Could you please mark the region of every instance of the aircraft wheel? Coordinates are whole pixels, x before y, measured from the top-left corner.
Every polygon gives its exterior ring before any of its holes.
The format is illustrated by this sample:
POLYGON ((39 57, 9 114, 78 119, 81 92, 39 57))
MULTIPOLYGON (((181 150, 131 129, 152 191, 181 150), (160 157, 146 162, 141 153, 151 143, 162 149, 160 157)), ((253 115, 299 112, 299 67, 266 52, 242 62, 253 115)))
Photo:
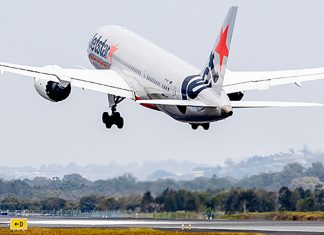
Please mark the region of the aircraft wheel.
POLYGON ((107 129, 109 129, 113 126, 111 125, 114 125, 114 121, 113 117, 108 115, 108 114, 107 112, 107 116, 104 112, 102 116, 103 121, 105 124, 107 129))
POLYGON ((124 119, 121 117, 119 112, 112 112, 114 113, 110 116, 107 111, 102 114, 102 120, 105 125, 107 129, 109 129, 114 125, 116 125, 119 129, 123 128, 124 124, 124 119))
POLYGON ((111 129, 112 125, 111 123, 107 123, 105 124, 107 129, 111 129))
POLYGON ((210 124, 208 123, 203 124, 202 126, 204 130, 208 130, 210 126, 210 124))
POLYGON ((106 112, 105 111, 102 115, 102 121, 105 125, 106 123, 109 118, 109 114, 106 112))
POLYGON ((198 126, 198 124, 191 124, 191 126, 193 130, 197 130, 198 126))
POLYGON ((119 116, 119 117, 116 118, 115 121, 116 124, 119 129, 122 129, 124 125, 124 119, 123 118, 119 116))

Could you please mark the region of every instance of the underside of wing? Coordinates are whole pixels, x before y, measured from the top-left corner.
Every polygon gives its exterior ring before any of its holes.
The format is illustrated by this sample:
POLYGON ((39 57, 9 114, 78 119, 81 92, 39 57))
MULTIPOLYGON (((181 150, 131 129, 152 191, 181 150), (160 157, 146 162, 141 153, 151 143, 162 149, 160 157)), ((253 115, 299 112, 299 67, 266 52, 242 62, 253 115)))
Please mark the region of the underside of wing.
POLYGON ((1 72, 5 71, 26 76, 35 77, 33 78, 40 79, 49 80, 65 84, 70 83, 72 86, 77 87, 84 89, 88 89, 105 93, 123 97, 130 98, 134 99, 134 91, 126 81, 117 73, 111 70, 77 69, 67 69, 56 66, 34 67, 3 63, 0 63, 0 70, 1 72))
POLYGON ((253 72, 236 72, 228 70, 226 73, 226 75, 223 88, 227 94, 231 93, 248 91, 249 90, 262 90, 267 89, 273 86, 296 83, 294 84, 300 85, 301 82, 322 79, 324 79, 324 68, 316 68, 314 69, 293 70, 279 71, 253 72))
POLYGON ((322 106, 324 105, 318 103, 314 103, 294 102, 283 102, 265 101, 231 101, 231 104, 233 108, 261 108, 280 107, 317 107, 322 106))

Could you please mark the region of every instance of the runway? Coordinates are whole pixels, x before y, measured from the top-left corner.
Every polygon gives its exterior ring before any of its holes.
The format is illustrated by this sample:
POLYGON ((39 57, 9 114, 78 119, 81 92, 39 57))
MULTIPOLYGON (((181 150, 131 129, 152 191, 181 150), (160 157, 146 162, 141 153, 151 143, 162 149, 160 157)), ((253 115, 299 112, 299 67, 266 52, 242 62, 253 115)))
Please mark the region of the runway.
MULTIPOLYGON (((76 218, 38 217, 40 218, 28 218, 28 226, 33 227, 64 227, 68 228, 79 227, 89 227, 112 228, 128 228, 132 227, 143 228, 149 228, 173 230, 182 230, 183 227, 187 232, 190 225, 192 230, 207 231, 238 231, 261 232, 269 234, 324 234, 324 222, 307 222, 277 221, 239 221, 217 220, 208 221, 200 220, 164 220, 142 219, 106 219, 76 218)), ((10 218, 6 217, 0 217, 0 225, 3 227, 8 226, 10 218)))

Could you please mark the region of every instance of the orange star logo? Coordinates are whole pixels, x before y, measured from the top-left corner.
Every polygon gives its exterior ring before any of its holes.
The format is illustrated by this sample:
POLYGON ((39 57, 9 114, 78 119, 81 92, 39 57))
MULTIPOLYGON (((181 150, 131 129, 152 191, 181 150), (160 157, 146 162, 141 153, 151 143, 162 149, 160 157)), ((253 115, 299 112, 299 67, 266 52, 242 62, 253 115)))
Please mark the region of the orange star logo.
POLYGON ((112 57, 114 53, 118 50, 118 46, 117 48, 118 45, 111 45, 108 55, 108 57, 110 61, 111 64, 112 62, 112 57))
POLYGON ((220 39, 215 49, 215 52, 219 54, 220 62, 220 71, 221 73, 223 62, 223 60, 224 56, 228 57, 229 53, 229 51, 226 43, 228 31, 228 26, 229 28, 228 24, 223 32, 223 30, 221 30, 220 39))

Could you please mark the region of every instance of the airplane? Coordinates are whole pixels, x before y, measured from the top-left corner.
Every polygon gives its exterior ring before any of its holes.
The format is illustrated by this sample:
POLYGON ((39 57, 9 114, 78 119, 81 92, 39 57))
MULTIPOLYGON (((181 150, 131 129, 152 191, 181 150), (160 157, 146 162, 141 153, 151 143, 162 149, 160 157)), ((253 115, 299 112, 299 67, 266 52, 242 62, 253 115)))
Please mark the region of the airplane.
POLYGON ((95 69, 76 69, 62 68, 56 65, 50 65, 42 67, 35 67, 4 63, 0 63, 0 73, 9 72, 34 78, 35 89, 42 97, 52 102, 59 102, 68 98, 73 87, 92 90, 107 94, 110 113, 103 111, 102 120, 108 130, 115 124, 120 130, 124 125, 124 119, 117 110, 117 105, 126 98, 131 99, 144 107, 163 112, 178 121, 190 124, 195 131, 200 125, 205 130, 209 129, 210 123, 228 118, 233 115, 233 109, 244 108, 293 107, 324 106, 318 103, 251 101, 242 101, 245 91, 267 89, 273 86, 288 84, 292 83, 300 86, 301 82, 320 79, 324 79, 324 68, 280 71, 250 72, 238 72, 227 69, 227 63, 238 7, 233 5, 229 10, 213 47, 208 57, 205 67, 201 70, 195 67, 124 27, 112 25, 99 28, 91 38, 87 47, 88 59, 95 69))

